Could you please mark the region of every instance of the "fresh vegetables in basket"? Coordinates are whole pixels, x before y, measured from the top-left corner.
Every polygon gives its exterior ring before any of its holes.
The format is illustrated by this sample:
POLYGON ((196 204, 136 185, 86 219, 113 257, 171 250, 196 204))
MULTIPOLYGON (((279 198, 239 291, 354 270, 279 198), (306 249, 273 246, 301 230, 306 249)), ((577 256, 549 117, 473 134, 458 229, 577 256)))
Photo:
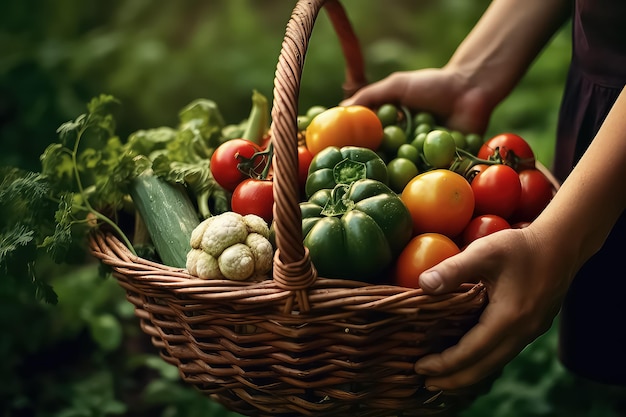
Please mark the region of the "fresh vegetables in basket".
MULTIPOLYGON (((411 237, 423 233, 442 233, 460 248, 494 228, 489 223, 517 227, 533 220, 553 195, 554 184, 535 164, 534 154, 524 139, 511 133, 500 134, 476 147, 476 138, 437 126, 429 115, 412 113, 385 104, 386 114, 361 107, 351 115, 376 126, 378 141, 358 136, 337 136, 337 131, 357 133, 361 131, 351 118, 349 130, 341 125, 348 116, 335 108, 316 106, 301 117, 299 155, 301 167, 303 239, 322 275, 361 279, 372 282, 386 282, 393 278, 392 268, 411 237), (396 161, 405 159, 404 154, 417 155, 411 162, 419 171, 396 193, 386 186, 402 173, 388 168, 396 161), (401 141, 391 148, 382 129, 396 127, 404 133, 401 141), (307 140, 312 131, 318 147, 315 155, 307 149, 307 140), (449 159, 446 167, 430 165, 432 158, 449 159), (376 190, 381 195, 362 194, 363 189, 376 190), (393 123, 389 119, 390 108, 394 113, 393 123), (488 223, 486 215, 498 218, 488 223)), ((133 132, 125 142, 115 135, 114 109, 118 104, 115 98, 103 95, 90 101, 87 113, 59 128, 59 143, 51 144, 42 155, 42 172, 35 180, 50 187, 50 192, 41 198, 58 200, 55 232, 45 235, 34 229, 35 239, 59 261, 93 225, 111 228, 132 251, 160 259, 164 264, 184 268, 192 248, 191 233, 204 219, 226 212, 261 216, 268 228, 273 223, 272 146, 266 98, 255 90, 249 119, 239 124, 227 124, 214 101, 198 99, 181 110, 179 126, 154 128, 133 132)), ((196 273, 201 277, 224 277, 218 273, 196 273)))

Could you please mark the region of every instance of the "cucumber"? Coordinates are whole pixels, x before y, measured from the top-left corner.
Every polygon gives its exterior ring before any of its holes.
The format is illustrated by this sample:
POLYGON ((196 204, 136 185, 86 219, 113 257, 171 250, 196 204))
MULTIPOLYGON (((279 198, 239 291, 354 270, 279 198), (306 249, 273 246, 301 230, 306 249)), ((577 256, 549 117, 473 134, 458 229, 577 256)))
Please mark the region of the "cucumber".
POLYGON ((133 180, 129 192, 138 213, 143 221, 162 263, 169 266, 185 269, 187 253, 191 250, 190 241, 191 233, 200 223, 199 217, 195 208, 184 188, 167 182, 149 173, 144 173, 133 180))

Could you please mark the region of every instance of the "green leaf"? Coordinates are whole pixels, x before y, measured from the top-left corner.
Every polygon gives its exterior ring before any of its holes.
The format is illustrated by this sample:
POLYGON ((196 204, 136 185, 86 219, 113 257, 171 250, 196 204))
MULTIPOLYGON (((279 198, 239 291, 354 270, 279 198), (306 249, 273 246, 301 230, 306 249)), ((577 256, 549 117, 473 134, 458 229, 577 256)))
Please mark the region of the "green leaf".
POLYGON ((10 229, 5 232, 0 234, 0 268, 7 268, 11 255, 21 249, 23 249, 34 243, 34 231, 27 228, 29 227, 19 224, 10 229))
POLYGON ((116 349, 121 345, 123 332, 119 320, 113 315, 105 313, 97 316, 91 319, 89 324, 90 326, 90 331, 93 339, 103 351, 112 351, 116 349))
POLYGON ((116 139, 111 139, 107 148, 99 165, 93 169, 94 179, 93 185, 95 186, 90 198, 95 207, 101 208, 106 207, 117 209, 121 208, 124 196, 128 195, 128 188, 132 180, 142 172, 150 167, 150 161, 145 158, 137 157, 129 152, 124 152, 120 144, 113 144, 116 139))
POLYGON ((81 152, 79 156, 78 163, 82 166, 87 169, 93 169, 98 167, 102 159, 102 152, 92 148, 88 148, 81 152))
POLYGON ((35 262, 40 256, 39 245, 45 235, 54 228, 54 210, 55 204, 49 199, 50 187, 46 179, 39 174, 20 170, 15 168, 2 168, 3 179, 0 183, 0 271, 7 277, 3 285, 10 285, 48 303, 57 303, 57 296, 49 285, 37 277, 36 273, 35 262))
POLYGON ((88 112, 92 115, 99 116, 107 116, 111 114, 118 109, 121 103, 118 99, 111 95, 101 94, 97 97, 93 97, 87 105, 88 112))
MULTIPOLYGON (((211 149, 219 145, 221 137, 221 132, 225 125, 224 119, 217 105, 214 101, 205 99, 198 99, 185 106, 179 113, 179 124, 178 131, 183 132, 187 131, 201 143, 202 147, 196 148, 196 152, 206 149, 211 149)), ((206 157, 208 155, 200 153, 200 156, 206 157)))
POLYGON ((45 302, 49 304, 56 305, 58 302, 58 296, 51 285, 48 284, 39 279, 35 279, 33 282, 35 289, 35 294, 36 298, 45 302))
POLYGON ((177 130, 169 127, 158 127, 160 128, 138 130, 130 135, 127 143, 127 147, 130 152, 135 155, 143 155, 153 160, 152 154, 165 149, 167 144, 175 140, 177 135, 177 130))
POLYGON ((193 101, 179 111, 179 129, 182 130, 190 128, 193 129, 200 129, 204 131, 205 136, 209 136, 215 131, 225 126, 225 122, 223 117, 216 102, 208 99, 198 99, 193 101))
POLYGON ((64 258, 71 245, 72 235, 71 226, 72 228, 72 202, 73 194, 67 193, 62 196, 59 202, 57 211, 55 212, 54 217, 56 225, 53 235, 47 236, 44 239, 42 245, 56 262, 61 262, 64 258))
POLYGON ((0 230, 8 227, 12 227, 16 224, 30 225, 42 223, 41 217, 45 217, 47 213, 52 213, 53 205, 48 198, 50 190, 50 186, 46 179, 39 174, 13 169, 2 169, 2 174, 5 175, 3 180, 0 184, 0 230))
POLYGON ((75 186, 73 182, 74 173, 73 168, 73 164, 70 151, 60 143, 55 143, 48 146, 40 157, 40 159, 42 166, 42 175, 50 178, 55 184, 55 188, 64 190, 75 189, 75 186))
POLYGON ((87 114, 82 114, 73 121, 69 121, 64 123, 57 129, 57 133, 60 140, 60 145, 69 148, 73 148, 78 137, 79 137, 79 133, 83 128, 87 120, 87 114))
POLYGON ((19 288, 32 295, 38 300, 51 304, 56 304, 58 300, 57 294, 53 291, 52 287, 45 282, 38 278, 35 272, 34 261, 38 256, 37 246, 35 240, 35 231, 23 224, 15 224, 12 228, 6 229, 0 234, 0 271, 6 277, 1 285, 10 285, 19 288))
POLYGON ((0 183, 0 207, 11 205, 15 207, 18 211, 25 209, 34 202, 38 202, 42 198, 46 196, 49 191, 49 185, 42 176, 36 173, 21 171, 17 169, 7 168, 3 168, 0 172, 3 178, 2 183, 0 183))

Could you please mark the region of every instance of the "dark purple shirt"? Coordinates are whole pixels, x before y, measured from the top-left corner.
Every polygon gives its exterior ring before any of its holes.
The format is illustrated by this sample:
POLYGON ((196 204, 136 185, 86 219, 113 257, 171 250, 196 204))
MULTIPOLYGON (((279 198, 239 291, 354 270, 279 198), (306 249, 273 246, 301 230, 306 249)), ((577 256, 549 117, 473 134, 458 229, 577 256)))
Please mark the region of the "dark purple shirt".
POLYGON ((557 145, 553 167, 556 176, 563 180, 592 140, 620 92, 626 79, 626 1, 618 0, 576 0, 572 22, 573 56, 562 103, 557 134, 557 145))
MULTIPOLYGON (((573 56, 563 97, 557 132, 557 140, 553 172, 563 181, 595 136, 626 82, 626 0, 576 0, 572 24, 573 56)), ((580 375, 605 383, 626 385, 626 275, 623 260, 626 254, 626 216, 622 214, 600 251, 590 258, 576 275, 565 299, 560 316, 560 338, 559 355, 565 366, 580 375)), ((626 192, 624 188, 615 192, 626 192)))
POLYGON ((573 43, 574 60, 585 74, 601 85, 618 88, 623 86, 626 75, 626 1, 604 0, 577 0, 576 5, 576 12, 573 19, 573 43))

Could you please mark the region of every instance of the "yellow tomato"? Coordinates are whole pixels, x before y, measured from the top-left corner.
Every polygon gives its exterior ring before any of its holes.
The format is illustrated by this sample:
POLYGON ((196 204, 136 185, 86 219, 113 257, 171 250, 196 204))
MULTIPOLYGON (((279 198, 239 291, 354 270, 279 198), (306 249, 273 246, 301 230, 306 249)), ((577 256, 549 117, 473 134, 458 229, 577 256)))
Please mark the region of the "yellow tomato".
POLYGON ((340 106, 330 108, 317 115, 311 121, 306 130, 306 146, 314 156, 323 149, 330 146, 342 147, 347 146, 357 146, 377 150, 383 139, 383 126, 376 113, 372 110, 366 107, 358 105, 340 106))
POLYGON ((400 196, 412 215, 414 235, 427 232, 441 233, 451 238, 458 236, 464 229, 471 219, 474 211, 474 194, 468 181, 461 175, 446 169, 435 169, 418 175, 408 182, 400 196))

